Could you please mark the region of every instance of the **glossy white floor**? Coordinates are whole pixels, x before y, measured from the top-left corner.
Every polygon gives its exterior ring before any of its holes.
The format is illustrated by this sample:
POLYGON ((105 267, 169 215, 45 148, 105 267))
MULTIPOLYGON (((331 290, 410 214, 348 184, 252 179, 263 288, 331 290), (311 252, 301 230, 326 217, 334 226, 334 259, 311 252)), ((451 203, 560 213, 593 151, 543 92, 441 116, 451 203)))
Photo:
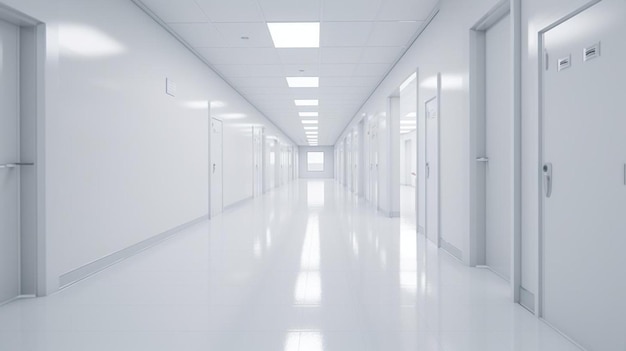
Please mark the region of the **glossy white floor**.
POLYGON ((213 221, 200 224, 153 248, 47 298, 19 301, 0 308, 0 350, 124 351, 128 350, 311 351, 490 350, 577 350, 572 345, 521 307, 509 302, 507 284, 488 271, 468 268, 415 235, 414 226, 405 220, 383 218, 332 181, 299 181, 229 211, 213 221))

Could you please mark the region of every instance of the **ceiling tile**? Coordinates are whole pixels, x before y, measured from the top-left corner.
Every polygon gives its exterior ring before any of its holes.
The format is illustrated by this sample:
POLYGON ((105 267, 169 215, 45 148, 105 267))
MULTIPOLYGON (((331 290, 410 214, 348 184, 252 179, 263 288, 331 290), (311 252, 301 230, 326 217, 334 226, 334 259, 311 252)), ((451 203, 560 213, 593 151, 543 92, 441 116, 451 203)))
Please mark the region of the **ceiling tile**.
POLYGON ((296 63, 292 65, 283 65, 283 71, 285 76, 320 76, 319 64, 303 64, 297 65, 296 63))
POLYGON ((221 35, 212 24, 206 23, 175 23, 168 26, 179 35, 189 44, 194 48, 205 47, 221 47, 226 46, 226 42, 223 40, 221 35))
POLYGON ((363 50, 363 54, 360 60, 360 63, 395 63, 400 57, 404 51, 404 47, 368 47, 363 50))
POLYGON ((390 64, 358 64, 355 71, 355 75, 360 76, 377 76, 382 78, 387 72, 391 66, 390 64))
POLYGON ((377 22, 368 43, 369 46, 395 46, 399 47, 406 46, 415 35, 420 27, 422 26, 422 22, 377 22))
POLYGON ((267 27, 264 23, 216 23, 215 27, 222 37, 228 47, 262 47, 273 48, 273 43, 267 27), (247 40, 242 39, 242 37, 247 37, 247 40))
POLYGON ((304 49, 275 49, 280 58, 280 61, 284 64, 315 64, 319 63, 319 49, 313 48, 306 48, 304 49))
POLYGON ((201 48, 197 50, 213 65, 226 64, 279 64, 280 61, 275 49, 261 48, 201 48))
POLYGON ((267 22, 288 22, 311 21, 320 21, 320 0, 257 0, 267 22))
POLYGON ((191 23, 208 22, 208 18, 196 3, 194 0, 179 0, 175 1, 169 0, 143 0, 142 2, 148 7, 164 21, 167 23, 191 23))
POLYGON ((324 47, 320 49, 321 51, 321 63, 331 64, 344 63, 352 63, 358 62, 363 52, 363 48, 359 47, 324 47))
POLYGON ((265 22, 256 0, 217 0, 195 0, 204 11, 212 22, 265 22))
POLYGON ((214 68, 220 72, 223 75, 227 77, 273 77, 271 76, 280 77, 284 77, 282 65, 257 65, 249 64, 247 65, 214 65, 214 68))
POLYGON ((377 20, 413 20, 422 21, 426 20, 437 4, 438 0, 384 0, 377 20))
POLYGON ((320 83, 320 87, 350 87, 375 86, 379 81, 381 77, 355 77, 351 76, 349 77, 325 77, 320 83))
POLYGON ((324 21, 354 21, 352 20, 363 21, 372 20, 376 19, 379 13, 381 2, 381 0, 324 0, 323 6, 322 19, 324 21))
POLYGON ((370 34, 374 26, 374 22, 322 22, 320 32, 321 39, 320 43, 322 47, 336 46, 343 47, 365 46, 369 40, 370 34))
POLYGON ((321 64, 320 67, 320 76, 323 78, 327 76, 352 76, 354 72, 355 68, 355 64, 321 64))

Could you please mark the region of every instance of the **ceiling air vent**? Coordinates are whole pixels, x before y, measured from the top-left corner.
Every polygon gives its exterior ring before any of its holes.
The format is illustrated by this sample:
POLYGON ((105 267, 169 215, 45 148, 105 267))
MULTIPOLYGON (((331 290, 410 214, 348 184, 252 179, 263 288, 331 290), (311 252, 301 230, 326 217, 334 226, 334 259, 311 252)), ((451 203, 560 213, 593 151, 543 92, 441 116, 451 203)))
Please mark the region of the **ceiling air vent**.
POLYGON ((592 59, 596 58, 600 56, 600 43, 598 42, 592 46, 588 47, 583 50, 583 59, 585 62, 592 59))
POLYGON ((562 71, 563 70, 571 67, 571 55, 567 55, 569 56, 562 58, 558 60, 558 64, 557 65, 558 67, 558 71, 562 71))

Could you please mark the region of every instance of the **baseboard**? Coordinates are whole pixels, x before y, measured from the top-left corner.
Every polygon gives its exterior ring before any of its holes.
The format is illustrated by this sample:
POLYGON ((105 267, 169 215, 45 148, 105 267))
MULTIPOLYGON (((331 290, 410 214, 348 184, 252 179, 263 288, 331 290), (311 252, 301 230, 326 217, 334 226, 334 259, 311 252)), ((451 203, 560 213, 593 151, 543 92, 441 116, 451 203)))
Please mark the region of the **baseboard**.
POLYGON ((223 212, 234 209, 255 198, 254 196, 249 196, 251 197, 247 197, 234 203, 224 207, 223 212))
POLYGON ((568 335, 563 332, 549 322, 544 319, 545 318, 540 317, 539 319, 544 323, 570 342, 577 347, 582 351, 589 351, 584 347, 577 342, 568 335))
POLYGON ((2 302, 0 302, 0 307, 4 306, 16 301, 24 299, 29 299, 36 298, 36 296, 34 295, 20 295, 2 302))
POLYGON ((59 289, 65 288, 75 283, 99 272, 121 261, 131 257, 172 237, 182 230, 192 226, 208 219, 208 215, 206 215, 176 227, 165 232, 154 236, 143 241, 87 264, 64 274, 59 277, 59 289))
POLYGON ((511 282, 510 281, 508 278, 492 268, 491 266, 485 265, 476 265, 475 267, 479 269, 483 269, 488 270, 495 275, 504 280, 507 282, 511 282))
POLYGON ((522 306, 534 314, 535 312, 535 295, 531 292, 527 290, 522 287, 520 287, 520 295, 519 293, 520 299, 520 305, 522 306))
POLYGON ((446 241, 442 238, 440 240, 441 247, 443 250, 462 262, 463 262, 463 255, 462 251, 446 241))

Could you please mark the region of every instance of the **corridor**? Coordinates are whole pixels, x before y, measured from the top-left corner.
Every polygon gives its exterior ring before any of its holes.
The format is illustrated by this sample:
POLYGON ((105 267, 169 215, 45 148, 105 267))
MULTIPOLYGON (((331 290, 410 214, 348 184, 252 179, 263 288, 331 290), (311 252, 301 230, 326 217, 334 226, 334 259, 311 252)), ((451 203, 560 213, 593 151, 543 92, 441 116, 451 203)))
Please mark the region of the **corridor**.
POLYGON ((466 267, 416 234, 413 222, 383 217, 332 180, 300 180, 233 208, 211 221, 202 222, 141 253, 45 298, 20 300, 0 308, 0 350, 47 351, 213 350, 288 351, 438 350, 442 351, 579 350, 556 332, 510 299, 508 283, 486 270, 466 267))

